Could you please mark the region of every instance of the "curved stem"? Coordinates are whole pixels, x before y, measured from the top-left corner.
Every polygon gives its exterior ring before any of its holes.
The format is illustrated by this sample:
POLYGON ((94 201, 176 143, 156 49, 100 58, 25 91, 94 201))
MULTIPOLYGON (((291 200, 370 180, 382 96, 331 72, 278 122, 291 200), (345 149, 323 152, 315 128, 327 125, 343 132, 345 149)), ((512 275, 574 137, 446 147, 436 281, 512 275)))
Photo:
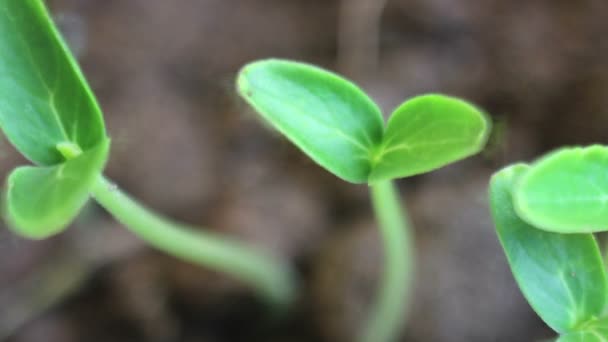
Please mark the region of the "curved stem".
POLYGON ((211 233, 198 230, 169 220, 151 211, 138 203, 120 190, 112 183, 100 175, 93 187, 92 192, 93 197, 120 222, 135 234, 156 248, 174 256, 199 265, 213 268, 226 273, 242 281, 250 284, 275 304, 283 306, 291 302, 295 294, 294 277, 290 270, 285 263, 277 261, 236 241, 211 233))
POLYGON ((375 213, 378 221, 384 249, 384 269, 381 280, 380 289, 364 334, 361 340, 367 342, 387 342, 397 340, 402 326, 405 320, 405 311, 409 303, 410 292, 413 276, 414 254, 410 228, 406 212, 402 210, 397 191, 392 181, 381 181, 371 185, 371 197, 375 213))

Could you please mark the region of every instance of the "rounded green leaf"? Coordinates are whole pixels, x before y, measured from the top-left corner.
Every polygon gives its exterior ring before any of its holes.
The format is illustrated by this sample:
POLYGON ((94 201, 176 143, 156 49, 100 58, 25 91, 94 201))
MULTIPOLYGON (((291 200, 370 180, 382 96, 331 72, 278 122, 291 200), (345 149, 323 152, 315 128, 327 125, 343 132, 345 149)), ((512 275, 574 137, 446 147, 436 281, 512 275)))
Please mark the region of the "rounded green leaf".
POLYGON ((376 181, 410 176, 433 170, 476 153, 482 149, 487 139, 489 130, 489 121, 481 111, 467 102, 456 98, 434 94, 415 97, 405 102, 395 110, 389 120, 382 144, 373 157, 370 181, 376 181))
POLYGON ((368 96, 352 83, 328 71, 306 64, 288 61, 271 59, 252 63, 244 67, 239 74, 237 82, 240 95, 278 130, 316 162, 340 178, 353 183, 367 183, 370 168, 370 155, 375 147, 380 144, 383 132, 383 121, 379 108, 368 96))
POLYGON ((596 145, 584 148, 568 148, 552 153, 533 164, 529 172, 522 177, 516 188, 514 197, 516 210, 522 218, 539 228, 546 230, 564 233, 595 232, 608 230, 608 147, 596 145))
POLYGON ((560 333, 574 331, 583 324, 599 317, 604 311, 607 295, 608 281, 597 243, 592 234, 563 234, 548 232, 538 229, 522 220, 513 207, 512 191, 519 178, 526 177, 528 170, 527 165, 515 165, 502 170, 492 178, 490 189, 491 208, 498 236, 506 255, 513 274, 522 292, 537 314, 552 328, 560 333))
POLYGON ((13 145, 25 156, 36 164, 45 165, 55 165, 65 160, 56 148, 57 144, 63 142, 76 143, 83 151, 91 148, 105 139, 105 128, 100 110, 77 64, 51 21, 42 1, 38 0, 0 0, 0 31, 2 36, 0 40, 0 126, 13 145))
POLYGON ((21 167, 14 170, 9 177, 5 211, 11 228, 17 233, 25 237, 37 239, 44 238, 57 233, 64 229, 73 219, 88 199, 91 187, 103 168, 107 158, 109 146, 109 140, 105 139, 101 143, 76 157, 58 165, 41 167, 21 167))

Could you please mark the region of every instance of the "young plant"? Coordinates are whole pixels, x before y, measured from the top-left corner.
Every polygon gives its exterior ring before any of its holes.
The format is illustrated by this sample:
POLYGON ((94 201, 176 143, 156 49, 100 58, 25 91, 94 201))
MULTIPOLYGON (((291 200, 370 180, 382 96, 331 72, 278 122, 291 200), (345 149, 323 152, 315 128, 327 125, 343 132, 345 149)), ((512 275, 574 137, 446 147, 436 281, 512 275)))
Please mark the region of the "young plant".
POLYGON ((215 268, 252 285, 270 300, 284 304, 290 301, 294 293, 293 279, 289 267, 239 243, 209 232, 196 231, 190 227, 173 222, 153 213, 126 195, 102 175, 109 154, 110 140, 107 136, 101 111, 77 64, 52 22, 41 0, 0 0, 0 125, 8 140, 36 166, 19 167, 9 175, 4 205, 6 218, 11 228, 24 237, 42 239, 63 231, 91 196, 133 232, 158 249, 193 263, 215 268))
POLYGON ((608 341, 608 279, 597 242, 593 233, 608 230, 608 179, 605 174, 608 169, 608 148, 603 146, 592 146, 585 148, 566 148, 550 154, 531 165, 519 164, 508 167, 493 176, 490 187, 491 207, 498 235, 517 283, 527 300, 543 321, 560 335, 558 342, 591 341, 608 341))
POLYGON ((385 268, 378 297, 361 340, 372 342, 392 341, 396 339, 404 317, 403 311, 408 301, 413 261, 411 235, 407 215, 402 210, 392 179, 416 175, 433 170, 478 152, 486 142, 490 124, 483 114, 471 104, 455 98, 434 94, 412 98, 397 108, 385 125, 380 109, 365 93, 352 83, 332 73, 310 65, 288 61, 272 59, 252 63, 244 67, 239 74, 237 84, 240 94, 266 120, 313 160, 341 179, 356 184, 370 184, 373 206, 378 219, 385 251, 385 268))

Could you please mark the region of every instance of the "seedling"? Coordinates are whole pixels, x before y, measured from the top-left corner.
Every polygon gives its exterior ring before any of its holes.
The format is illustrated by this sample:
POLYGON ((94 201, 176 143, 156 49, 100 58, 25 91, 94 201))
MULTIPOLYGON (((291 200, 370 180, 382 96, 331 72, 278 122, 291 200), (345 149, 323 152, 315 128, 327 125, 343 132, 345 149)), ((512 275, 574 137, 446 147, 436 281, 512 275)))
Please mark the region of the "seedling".
POLYGON ((63 231, 91 196, 133 232, 157 248, 182 259, 204 266, 216 268, 252 285, 271 301, 286 305, 292 298, 294 291, 290 269, 283 264, 239 243, 209 232, 204 232, 170 221, 150 211, 130 198, 101 174, 109 155, 110 140, 107 136, 101 111, 77 64, 52 22, 41 0, 0 0, 0 125, 6 136, 16 149, 36 166, 17 167, 9 176, 4 206, 8 225, 17 233, 27 238, 42 239, 63 231))
POLYGON ((508 167, 493 176, 490 188, 491 207, 498 235, 517 283, 529 303, 543 321, 560 335, 558 342, 589 341, 608 341, 608 283, 606 271, 594 233, 608 230, 608 179, 605 174, 608 169, 608 148, 598 145, 584 148, 566 148, 550 154, 531 165, 519 164, 508 167))
POLYGON ((396 339, 404 318, 403 310, 407 305, 412 276, 413 254, 407 215, 402 210, 392 179, 412 176, 430 171, 478 152, 486 142, 490 124, 483 114, 471 104, 455 98, 435 94, 416 97, 405 102, 395 110, 385 126, 380 109, 365 93, 352 83, 334 74, 314 66, 290 61, 271 59, 252 63, 244 67, 238 77, 237 85, 241 95, 266 120, 313 160, 333 174, 346 181, 358 184, 367 183, 371 188, 373 206, 378 219, 385 251, 385 268, 378 297, 361 340, 372 342, 392 341, 396 339))

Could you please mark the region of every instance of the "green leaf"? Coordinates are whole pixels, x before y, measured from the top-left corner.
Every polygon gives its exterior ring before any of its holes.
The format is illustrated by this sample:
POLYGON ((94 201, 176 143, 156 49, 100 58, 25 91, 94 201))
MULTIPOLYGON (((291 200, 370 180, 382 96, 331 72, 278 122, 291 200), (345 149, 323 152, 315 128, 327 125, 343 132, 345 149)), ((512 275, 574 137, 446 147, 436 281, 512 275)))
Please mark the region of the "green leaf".
POLYGON ((342 179, 355 183, 372 182, 415 175, 435 169, 478 152, 486 142, 490 125, 484 114, 467 102, 443 95, 426 95, 413 98, 397 108, 390 119, 385 134, 382 117, 377 105, 352 83, 334 74, 310 65, 295 62, 271 59, 255 62, 245 66, 239 75, 237 83, 241 95, 268 121, 297 146, 319 164, 342 179))
POLYGON ((515 207, 521 217, 538 227, 545 230, 566 233, 589 232, 595 232, 608 230, 608 147, 596 145, 584 148, 574 148, 562 149, 547 156, 534 163, 530 170, 521 180, 516 188, 515 195, 515 207))
POLYGON ((441 167, 474 154, 482 149, 487 139, 489 130, 489 123, 484 114, 471 104, 452 97, 432 94, 415 97, 407 101, 395 110, 388 122, 382 145, 374 157, 373 170, 370 176, 370 181, 376 181, 410 176, 430 171, 441 167))
POLYGON ((56 148, 57 144, 64 142, 74 143, 85 151, 105 140, 105 128, 100 110, 77 64, 51 21, 41 0, 0 0, 0 31, 2 35, 0 42, 0 125, 10 141, 25 156, 36 164, 45 165, 55 165, 65 160, 56 148))
POLYGON ((608 332, 605 328, 604 330, 599 330, 585 331, 570 333, 563 335, 558 338, 556 342, 608 342, 608 332))
POLYGON ((560 336, 556 342, 608 342, 608 318, 604 317, 604 318, 586 324, 578 331, 570 333, 560 336))
POLYGON ((17 233, 28 238, 41 239, 57 233, 64 229, 72 220, 87 201, 91 187, 103 168, 107 158, 109 146, 109 140, 105 139, 97 146, 59 165, 40 167, 21 167, 14 170, 8 178, 8 185, 6 211, 11 228, 17 233))
POLYGON ((495 175, 492 179, 490 189, 491 208, 499 239, 503 247, 514 276, 525 297, 537 313, 551 328, 561 333, 573 331, 582 324, 598 317, 603 313, 607 297, 607 278, 597 244, 592 234, 558 234, 537 229, 519 218, 513 207, 512 200, 512 189, 519 178, 525 177, 528 167, 520 164, 506 168, 495 175))
POLYGON ((608 342, 608 336, 605 331, 581 331, 578 332, 567 334, 559 337, 556 342, 608 342))
POLYGON ((252 63, 244 67, 239 74, 237 82, 240 93, 260 114, 299 148, 319 164, 340 178, 353 183, 366 183, 370 172, 370 156, 374 148, 380 144, 383 132, 383 121, 379 108, 366 94, 353 84, 334 74, 313 66, 301 63, 271 59, 252 63))

